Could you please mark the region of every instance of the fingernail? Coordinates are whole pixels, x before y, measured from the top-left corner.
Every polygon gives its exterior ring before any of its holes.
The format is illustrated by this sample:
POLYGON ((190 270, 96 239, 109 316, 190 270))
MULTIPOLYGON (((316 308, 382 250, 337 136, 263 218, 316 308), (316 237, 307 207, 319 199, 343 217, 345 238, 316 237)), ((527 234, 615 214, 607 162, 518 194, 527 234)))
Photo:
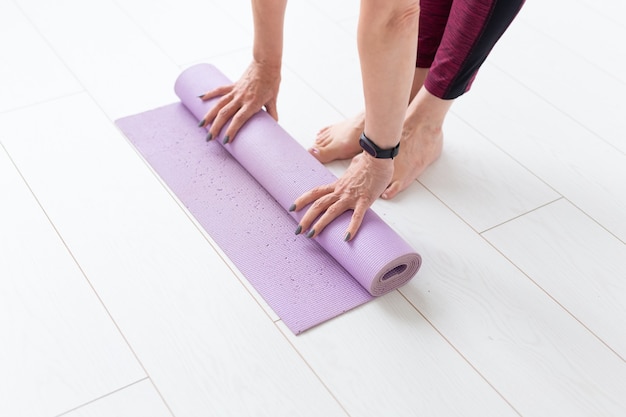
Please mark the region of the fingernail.
POLYGON ((201 94, 201 95, 196 96, 199 98, 205 97, 204 96, 205 94, 201 94))
POLYGON ((199 122, 198 127, 203 127, 205 123, 205 119, 203 119, 199 122))
POLYGON ((305 236, 308 238, 312 238, 315 233, 315 230, 313 229, 305 236))
POLYGON ((223 144, 228 144, 230 139, 229 136, 226 136, 224 139, 223 144))
POLYGON ((296 204, 295 203, 293 204, 289 207, 288 211, 291 212, 295 211, 296 207, 296 204))
POLYGON ((296 228, 295 234, 298 235, 300 234, 302 230, 302 226, 300 225, 298 225, 297 230, 296 228))
POLYGON ((344 240, 345 242, 349 241, 351 237, 351 233, 349 231, 345 236, 344 240))
POLYGON ((209 132, 206 137, 206 140, 207 142, 212 140, 213 138, 213 136, 211 132, 209 132))
POLYGON ((311 148, 311 152, 315 154, 319 154, 319 150, 316 148, 311 148))

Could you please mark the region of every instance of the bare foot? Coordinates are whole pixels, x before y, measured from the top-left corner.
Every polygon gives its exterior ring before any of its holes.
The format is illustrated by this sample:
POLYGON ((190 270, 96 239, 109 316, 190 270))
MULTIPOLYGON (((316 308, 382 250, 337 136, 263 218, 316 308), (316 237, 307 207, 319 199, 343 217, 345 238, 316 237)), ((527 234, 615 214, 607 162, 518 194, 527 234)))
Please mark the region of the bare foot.
POLYGON ((362 151, 359 142, 359 138, 364 128, 364 121, 365 115, 362 113, 354 117, 324 128, 319 131, 314 144, 309 150, 312 155, 322 163, 326 163, 340 159, 350 159, 362 151))
POLYGON ((443 133, 440 128, 436 130, 420 129, 413 131, 409 131, 403 130, 399 154, 394 161, 394 173, 390 184, 381 197, 384 199, 390 199, 396 196, 400 192, 409 187, 424 171, 429 166, 438 159, 441 154, 443 146, 443 133))

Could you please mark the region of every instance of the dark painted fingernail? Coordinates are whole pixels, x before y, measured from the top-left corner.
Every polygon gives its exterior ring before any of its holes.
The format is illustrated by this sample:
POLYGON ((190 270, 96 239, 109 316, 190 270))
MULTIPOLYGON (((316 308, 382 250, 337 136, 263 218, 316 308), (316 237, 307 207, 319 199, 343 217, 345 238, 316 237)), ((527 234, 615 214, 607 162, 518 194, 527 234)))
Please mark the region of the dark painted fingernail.
POLYGON ((228 144, 230 139, 229 136, 226 136, 224 139, 223 144, 228 144))
POLYGON ((296 228, 295 234, 298 235, 300 234, 302 230, 302 226, 300 225, 298 225, 297 230, 296 228))
POLYGON ((196 97, 200 98, 204 97, 204 95, 206 94, 202 94, 196 97))
POLYGON ((295 211, 296 207, 296 204, 295 203, 293 204, 289 207, 288 211, 291 212, 295 211))
POLYGON ((203 127, 205 123, 205 119, 203 119, 199 122, 198 127, 203 127))
POLYGON ((209 132, 206 137, 206 140, 207 142, 212 140, 213 138, 213 136, 211 132, 209 132))
POLYGON ((305 236, 308 238, 312 238, 315 233, 315 230, 313 229, 305 236))
POLYGON ((345 236, 344 240, 345 242, 349 241, 351 237, 351 233, 349 231, 345 236))

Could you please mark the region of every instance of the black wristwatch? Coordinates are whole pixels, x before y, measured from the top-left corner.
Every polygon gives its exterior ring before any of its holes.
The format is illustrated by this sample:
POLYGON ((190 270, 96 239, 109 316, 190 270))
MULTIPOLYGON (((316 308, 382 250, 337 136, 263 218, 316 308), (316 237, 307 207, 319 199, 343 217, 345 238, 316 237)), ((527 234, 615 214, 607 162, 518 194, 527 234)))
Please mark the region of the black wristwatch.
POLYGON ((382 159, 386 159, 393 158, 398 155, 400 143, 393 148, 389 149, 382 149, 379 147, 365 135, 364 131, 360 137, 359 143, 363 150, 375 158, 382 159))

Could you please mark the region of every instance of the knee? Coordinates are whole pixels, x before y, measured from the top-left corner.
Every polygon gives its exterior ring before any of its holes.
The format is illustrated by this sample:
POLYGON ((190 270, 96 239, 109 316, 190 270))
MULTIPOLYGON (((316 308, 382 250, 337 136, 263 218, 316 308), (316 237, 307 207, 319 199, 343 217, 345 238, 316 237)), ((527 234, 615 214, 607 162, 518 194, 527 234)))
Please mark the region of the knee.
POLYGON ((419 1, 409 1, 404 4, 399 6, 390 13, 387 23, 388 28, 394 30, 403 31, 408 30, 414 32, 418 28, 420 8, 419 1))
POLYGON ((370 26, 377 26, 388 32, 401 32, 410 31, 415 33, 418 27, 420 10, 419 0, 399 0, 395 1, 387 0, 362 0, 361 5, 361 15, 367 22, 370 26))

